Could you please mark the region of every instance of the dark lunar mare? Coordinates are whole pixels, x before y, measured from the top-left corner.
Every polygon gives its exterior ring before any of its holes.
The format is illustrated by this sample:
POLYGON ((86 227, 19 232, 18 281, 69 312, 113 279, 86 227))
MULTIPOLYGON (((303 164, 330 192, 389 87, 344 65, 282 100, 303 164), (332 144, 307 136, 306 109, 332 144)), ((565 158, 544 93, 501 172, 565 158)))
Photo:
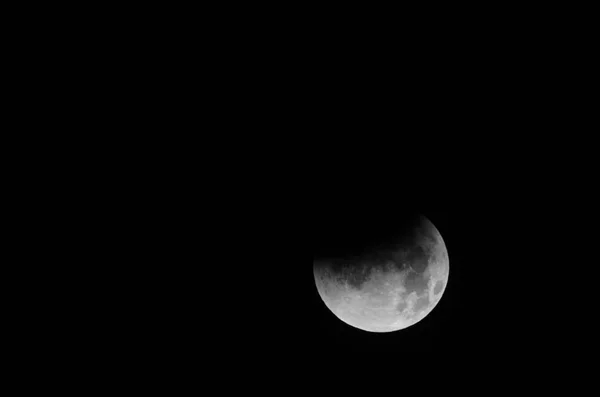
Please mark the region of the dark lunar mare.
MULTIPOLYGON (((404 263, 404 269, 407 270, 404 282, 404 286, 406 290, 406 296, 414 292, 419 296, 426 296, 427 294, 430 276, 425 274, 431 260, 435 253, 435 247, 433 244, 436 240, 433 235, 432 226, 420 228, 416 238, 408 251, 400 254, 399 262, 404 263)), ((416 302, 415 311, 419 310, 421 306, 426 307, 429 303, 428 298, 423 297, 416 302)))
POLYGON ((414 313, 418 313, 428 308, 429 304, 429 298, 426 294, 417 300, 413 308, 414 313))
POLYGON ((444 286, 444 282, 442 281, 438 281, 435 286, 434 290, 434 294, 437 295, 441 292, 444 286))

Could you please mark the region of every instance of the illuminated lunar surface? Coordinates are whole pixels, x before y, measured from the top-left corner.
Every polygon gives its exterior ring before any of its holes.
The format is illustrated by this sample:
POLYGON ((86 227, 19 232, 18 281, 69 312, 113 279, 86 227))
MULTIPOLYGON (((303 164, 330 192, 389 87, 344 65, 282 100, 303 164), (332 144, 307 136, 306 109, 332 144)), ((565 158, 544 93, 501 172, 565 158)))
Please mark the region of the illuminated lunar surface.
POLYGON ((366 271, 365 281, 358 287, 342 277, 332 275, 326 262, 315 262, 313 269, 318 292, 324 303, 335 316, 344 322, 359 329, 372 332, 390 332, 403 329, 415 324, 431 313, 443 295, 448 282, 449 272, 449 260, 446 246, 439 232, 431 222, 425 219, 422 227, 415 231, 415 237, 409 246, 404 245, 387 254, 385 264, 366 271))

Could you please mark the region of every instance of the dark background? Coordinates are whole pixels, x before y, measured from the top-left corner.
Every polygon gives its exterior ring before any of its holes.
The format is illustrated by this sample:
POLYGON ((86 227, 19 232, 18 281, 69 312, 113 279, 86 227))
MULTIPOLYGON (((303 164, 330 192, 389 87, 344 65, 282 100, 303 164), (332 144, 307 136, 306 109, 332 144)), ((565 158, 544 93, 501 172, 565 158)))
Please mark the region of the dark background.
MULTIPOLYGON (((220 373, 246 374, 263 385, 293 378, 286 390, 327 379, 342 386, 375 383, 382 379, 400 393, 416 374, 452 374, 454 385, 492 374, 512 378, 514 374, 568 367, 571 359, 590 357, 591 346, 580 342, 595 318, 595 310, 579 313, 593 288, 589 268, 595 268, 595 145, 581 116, 593 103, 585 98, 587 83, 580 72, 587 60, 566 68, 576 51, 571 40, 561 44, 571 51, 557 55, 557 40, 505 43, 501 28, 496 39, 479 36, 476 29, 450 41, 444 53, 403 34, 391 45, 350 40, 324 41, 300 50, 287 38, 271 44, 232 32, 225 45, 211 37, 227 35, 218 31, 189 45, 183 39, 162 40, 163 33, 147 36, 144 29, 134 29, 134 40, 118 34, 103 49, 93 43, 106 39, 88 38, 66 29, 64 35, 83 44, 36 34, 33 41, 46 50, 33 53, 40 58, 26 64, 32 69, 23 83, 42 93, 31 95, 22 88, 14 103, 33 101, 31 108, 25 106, 22 129, 74 131, 73 136, 98 130, 87 146, 67 136, 64 141, 46 133, 45 138, 62 149, 52 149, 43 139, 32 139, 52 161, 31 167, 36 178, 16 178, 25 186, 33 183, 36 195, 24 195, 27 214, 50 219, 33 232, 56 237, 56 224, 64 225, 62 206, 76 213, 61 246, 46 240, 51 249, 69 253, 78 269, 91 257, 99 263, 89 270, 93 277, 65 282, 94 295, 103 309, 100 315, 80 294, 63 293, 64 301, 77 302, 76 315, 67 309, 63 315, 79 325, 63 333, 62 318, 49 311, 61 334, 69 340, 83 339, 77 350, 85 358, 89 347, 106 352, 108 366, 135 367, 138 362, 195 376, 207 367, 220 373), (395 215, 416 210, 429 218, 442 234, 450 257, 450 283, 434 312, 408 329, 386 334, 367 333, 342 323, 324 306, 314 285, 312 259, 315 251, 330 240, 394 228, 395 215), (47 167, 59 158, 68 172, 47 167), (92 318, 89 326, 79 319, 83 312, 92 318), (91 226, 98 235, 91 237, 81 230, 91 226)), ((56 290, 42 272, 39 283, 56 290)), ((47 322, 33 329, 33 340, 47 322)), ((281 37, 269 30, 265 37, 281 37)), ((445 34, 432 37, 439 44, 445 34)))

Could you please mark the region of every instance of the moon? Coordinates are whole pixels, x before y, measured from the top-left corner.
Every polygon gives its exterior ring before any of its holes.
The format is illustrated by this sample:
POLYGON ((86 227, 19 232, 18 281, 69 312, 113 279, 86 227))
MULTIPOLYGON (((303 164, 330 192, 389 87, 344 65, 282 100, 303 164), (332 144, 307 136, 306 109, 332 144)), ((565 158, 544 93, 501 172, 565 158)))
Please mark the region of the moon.
POLYGON ((436 227, 426 217, 420 217, 418 224, 410 230, 410 239, 404 234, 393 243, 350 258, 315 258, 313 269, 316 286, 322 300, 330 311, 340 320, 353 327, 370 332, 391 332, 407 328, 417 323, 431 313, 444 294, 449 279, 449 259, 445 242, 436 227))

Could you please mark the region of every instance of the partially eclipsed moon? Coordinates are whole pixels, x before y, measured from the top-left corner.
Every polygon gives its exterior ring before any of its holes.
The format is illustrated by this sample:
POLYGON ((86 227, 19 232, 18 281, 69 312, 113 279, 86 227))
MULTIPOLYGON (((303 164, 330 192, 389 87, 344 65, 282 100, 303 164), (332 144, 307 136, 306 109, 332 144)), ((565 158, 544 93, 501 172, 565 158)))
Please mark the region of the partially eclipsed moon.
POLYGON ((386 260, 377 264, 362 262, 360 272, 355 267, 342 269, 325 262, 315 262, 314 267, 315 282, 320 296, 325 304, 339 319, 352 326, 369 332, 389 332, 399 330, 415 324, 428 315, 441 299, 447 285, 449 273, 449 261, 446 246, 439 232, 430 221, 425 220, 422 227, 415 231, 416 238, 410 246, 402 246, 379 256, 386 260))

